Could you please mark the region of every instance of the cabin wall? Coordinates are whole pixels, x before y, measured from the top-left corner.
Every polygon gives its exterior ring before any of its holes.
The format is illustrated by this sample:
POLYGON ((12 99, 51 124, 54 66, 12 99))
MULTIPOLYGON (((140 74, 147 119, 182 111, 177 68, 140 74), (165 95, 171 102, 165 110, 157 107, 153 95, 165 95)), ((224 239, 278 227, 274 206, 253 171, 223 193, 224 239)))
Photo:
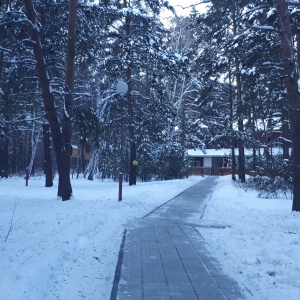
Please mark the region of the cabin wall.
POLYGON ((204 167, 207 168, 212 168, 212 157, 204 157, 203 164, 204 167))

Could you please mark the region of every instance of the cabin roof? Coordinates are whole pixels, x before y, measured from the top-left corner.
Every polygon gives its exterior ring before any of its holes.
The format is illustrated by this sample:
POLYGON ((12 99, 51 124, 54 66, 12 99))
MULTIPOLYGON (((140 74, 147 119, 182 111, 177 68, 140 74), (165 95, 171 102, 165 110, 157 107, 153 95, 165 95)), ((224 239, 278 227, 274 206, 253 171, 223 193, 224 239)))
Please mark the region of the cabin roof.
MULTIPOLYGON (((231 156, 231 149, 227 149, 223 148, 224 149, 217 149, 219 150, 213 149, 208 149, 204 150, 198 149, 188 149, 187 152, 188 156, 193 157, 220 157, 231 156)), ((275 147, 273 148, 268 148, 270 154, 272 152, 273 155, 280 154, 282 154, 282 149, 280 148, 275 147)), ((245 156, 251 156, 253 153, 253 149, 249 149, 245 148, 245 156)), ((238 155, 239 153, 238 148, 235 148, 235 155, 239 156, 238 155)), ((260 150, 263 151, 263 149, 260 150)))

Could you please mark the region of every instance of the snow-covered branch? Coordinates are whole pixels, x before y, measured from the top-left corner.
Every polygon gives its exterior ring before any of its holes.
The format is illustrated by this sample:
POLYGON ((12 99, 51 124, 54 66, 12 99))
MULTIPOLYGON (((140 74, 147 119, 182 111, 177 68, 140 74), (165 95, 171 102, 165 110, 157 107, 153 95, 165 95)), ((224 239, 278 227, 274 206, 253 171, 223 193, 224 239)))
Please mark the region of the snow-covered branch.
POLYGON ((254 25, 252 26, 251 27, 251 28, 259 30, 275 31, 277 30, 272 26, 262 25, 254 25))

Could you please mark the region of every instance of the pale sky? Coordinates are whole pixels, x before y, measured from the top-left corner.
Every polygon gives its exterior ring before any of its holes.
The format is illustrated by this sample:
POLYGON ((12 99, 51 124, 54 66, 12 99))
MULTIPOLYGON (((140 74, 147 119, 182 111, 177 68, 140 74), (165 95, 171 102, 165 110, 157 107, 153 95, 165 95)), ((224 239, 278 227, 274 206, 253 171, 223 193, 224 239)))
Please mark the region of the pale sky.
POLYGON ((198 3, 201 1, 199 0, 168 0, 169 3, 173 6, 174 6, 176 11, 178 15, 187 15, 190 13, 191 9, 191 7, 190 6, 194 4, 199 4, 196 7, 196 9, 200 11, 205 9, 206 4, 200 4, 198 3))
MULTIPOLYGON (((168 0, 169 4, 172 5, 175 9, 178 16, 185 16, 189 15, 190 12, 193 4, 198 4, 195 8, 199 11, 205 12, 207 4, 200 4, 198 3, 202 1, 200 0, 168 0)), ((161 19, 167 28, 170 24, 169 23, 169 19, 173 17, 173 16, 170 12, 165 10, 161 15, 161 19)))

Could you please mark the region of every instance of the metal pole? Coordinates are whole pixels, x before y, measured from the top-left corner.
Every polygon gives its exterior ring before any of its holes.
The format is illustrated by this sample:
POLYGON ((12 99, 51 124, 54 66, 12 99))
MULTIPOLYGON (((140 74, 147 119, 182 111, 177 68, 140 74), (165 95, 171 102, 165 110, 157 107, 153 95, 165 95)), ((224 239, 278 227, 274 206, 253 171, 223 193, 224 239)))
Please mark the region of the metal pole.
POLYGON ((119 199, 117 200, 121 201, 122 199, 122 185, 123 179, 123 175, 120 171, 119 176, 119 199))
POLYGON ((124 136, 123 119, 123 102, 122 100, 122 105, 121 126, 120 131, 121 129, 120 136, 120 164, 119 169, 119 196, 118 200, 121 201, 122 199, 122 191, 123 175, 122 171, 123 157, 123 148, 124 136))
POLYGON ((26 186, 28 186, 29 174, 29 169, 27 166, 26 171, 26 177, 25 175, 26 182, 26 186))
POLYGON ((123 109, 124 111, 124 106, 123 97, 127 92, 128 91, 128 87, 127 83, 122 80, 121 80, 117 83, 116 88, 117 93, 121 96, 122 103, 121 104, 121 115, 120 142, 120 156, 119 183, 119 201, 123 200, 122 199, 122 191, 123 175, 122 171, 123 163, 123 151, 124 135, 124 131, 123 124, 124 120, 123 118, 124 114, 123 109))

